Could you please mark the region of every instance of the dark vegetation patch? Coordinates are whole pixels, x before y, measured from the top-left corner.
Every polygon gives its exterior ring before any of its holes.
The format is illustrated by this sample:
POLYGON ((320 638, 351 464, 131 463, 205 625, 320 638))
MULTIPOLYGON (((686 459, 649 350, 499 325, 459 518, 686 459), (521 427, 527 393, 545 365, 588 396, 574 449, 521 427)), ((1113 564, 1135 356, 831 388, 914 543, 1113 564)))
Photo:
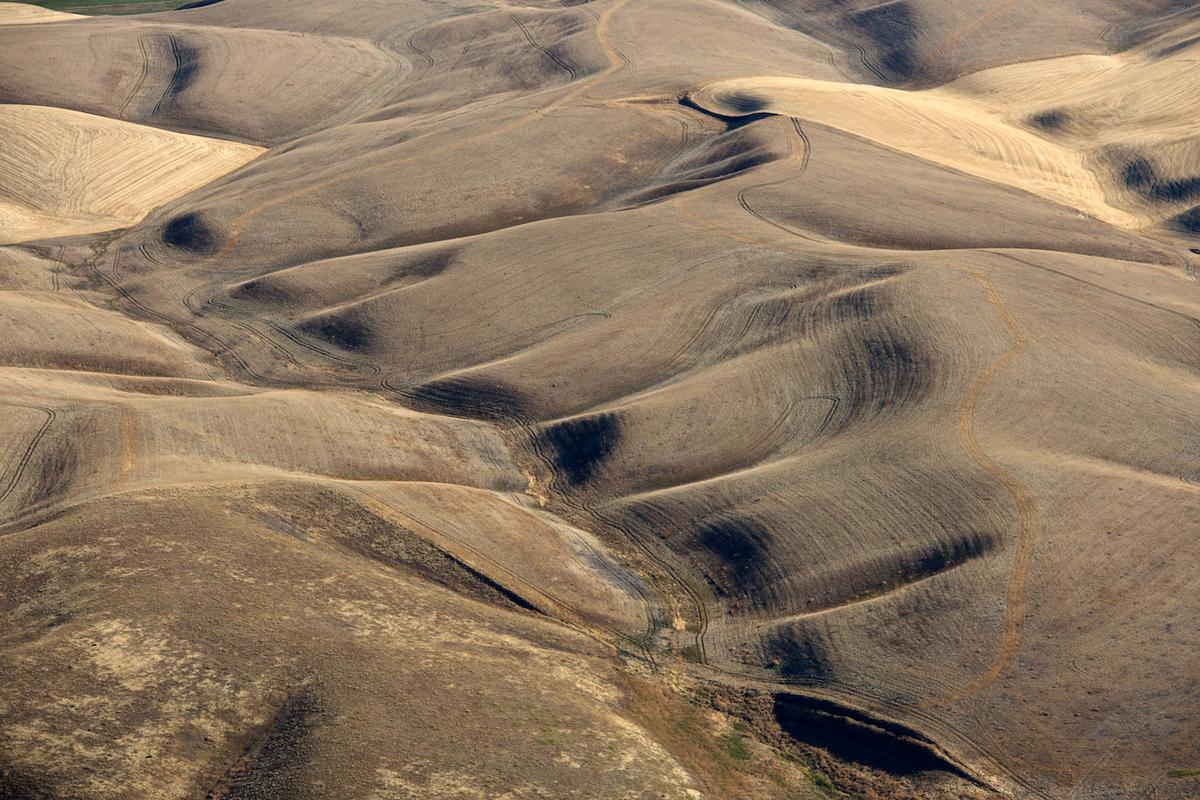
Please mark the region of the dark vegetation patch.
POLYGON ((304 333, 322 340, 343 350, 356 352, 368 349, 374 338, 371 329, 356 320, 344 316, 330 315, 307 320, 299 326, 304 333))
POLYGON ((849 286, 839 279, 828 284, 825 296, 804 306, 804 335, 816 335, 821 328, 843 327, 849 324, 864 325, 885 312, 889 305, 888 286, 880 284, 902 274, 907 270, 898 266, 882 265, 855 273, 849 286))
POLYGON ((398 280, 409 278, 427 279, 440 274, 446 270, 454 260, 455 252, 447 250, 429 254, 423 254, 413 259, 404 261, 395 268, 393 275, 394 279, 398 280))
MULTIPOLYGON (((50 447, 38 448, 42 458, 36 462, 38 473, 31 486, 30 499, 40 505, 47 505, 65 496, 73 484, 82 467, 80 455, 76 448, 75 442, 87 441, 84 437, 73 439, 68 436, 60 437, 50 447)), ((77 430, 79 426, 71 426, 77 430)))
POLYGON ((28 775, 19 770, 0 762, 0 800, 50 800, 54 796, 44 789, 28 775))
POLYGON ((1142 156, 1135 156, 1126 160, 1122 167, 1122 179, 1126 187, 1137 192, 1149 201, 1170 203, 1183 202, 1200 196, 1200 176, 1178 179, 1163 180, 1158 174, 1152 162, 1142 156))
POLYGON ((902 570, 902 574, 887 585, 893 585, 899 580, 906 579, 911 580, 929 577, 986 554, 994 548, 995 542, 991 535, 973 532, 953 538, 950 542, 941 542, 929 546, 920 553, 902 570))
POLYGON ((1170 222, 1170 226, 1174 229, 1186 233, 1200 235, 1200 206, 1196 206, 1174 217, 1170 222))
POLYGON ((903 268, 886 267, 854 277, 865 283, 840 289, 835 285, 825 294, 801 307, 800 329, 805 336, 836 337, 839 356, 833 368, 841 372, 833 379, 842 387, 838 392, 845 409, 844 423, 850 423, 864 416, 896 409, 921 399, 933 382, 935 355, 922 343, 911 339, 895 327, 896 314, 891 299, 892 286, 879 283, 903 272, 903 268))
POLYGON ((201 66, 201 51, 196 47, 184 41, 176 35, 169 35, 169 44, 174 63, 172 75, 167 87, 156 104, 153 113, 160 113, 164 107, 171 105, 182 93, 192 85, 201 66))
POLYGON ((1152 164, 1146 159, 1142 157, 1131 157, 1122 166, 1122 179, 1126 187, 1144 192, 1150 189, 1156 182, 1156 175, 1152 164))
POLYGON ((1123 24, 1117 27, 1106 37, 1118 51, 1127 49, 1156 38, 1167 35, 1180 28, 1185 23, 1200 17, 1200 5, 1196 5, 1188 0, 1180 0, 1171 4, 1156 13, 1134 15, 1123 24))
POLYGON ((705 522, 697 531, 696 544, 708 552, 715 563, 709 570, 709 576, 719 596, 755 597, 760 586, 763 569, 769 564, 773 536, 758 520, 743 516, 730 516, 723 519, 705 522))
POLYGON ((737 761, 750 761, 754 756, 746 745, 745 736, 749 729, 745 724, 739 721, 734 723, 733 730, 722 738, 726 751, 730 757, 737 761))
POLYGON ((1176 43, 1166 46, 1156 51, 1152 54, 1153 58, 1160 60, 1164 59, 1181 51, 1187 49, 1200 42, 1200 36, 1193 36, 1176 43))
POLYGON ((933 371, 931 355, 900 336, 882 330, 878 335, 865 337, 851 354, 841 361, 847 397, 848 417, 891 412, 920 399, 929 388, 933 371))
POLYGON ((768 105, 766 98, 746 91, 741 91, 728 94, 724 98, 726 104, 740 116, 762 112, 768 105))
POLYGON ((978 780, 944 756, 933 742, 916 730, 830 701, 791 694, 778 694, 774 703, 774 715, 781 728, 798 741, 824 750, 839 758, 899 776, 928 772, 950 773, 978 784, 978 780))
POLYGON ((290 304, 294 302, 295 298, 291 292, 279 286, 268 278, 256 278, 237 285, 228 293, 231 299, 266 305, 290 304))
POLYGON ((312 758, 311 733, 324 714, 316 695, 309 688, 299 688, 288 696, 267 724, 250 736, 241 756, 216 785, 205 794, 206 800, 273 800, 277 798, 298 796, 305 782, 304 772, 312 758))
POLYGON ((537 435, 539 444, 550 451, 555 471, 564 476, 574 486, 581 486, 589 482, 611 454, 620 440, 622 429, 618 414, 607 412, 568 419, 554 423, 542 429, 537 435))
POLYGON ((174 99, 192 85, 200 66, 201 54, 199 49, 182 41, 177 37, 171 37, 173 55, 175 59, 175 65, 167 92, 168 97, 174 99))
POLYGON ((458 560, 418 534, 375 517, 374 524, 360 525, 338 525, 333 536, 350 550, 393 568, 414 573, 420 577, 463 595, 502 607, 515 607, 530 611, 539 612, 537 608, 523 598, 472 567, 458 560))
POLYGON ((414 531, 383 518, 333 492, 318 490, 304 493, 268 493, 273 511, 260 510, 253 519, 272 530, 308 542, 317 534, 334 542, 353 553, 402 572, 411 574, 465 596, 505 608, 515 607, 533 611, 538 610, 521 597, 455 557, 414 531))
POLYGON ((770 663, 767 664, 783 676, 818 683, 823 683, 833 679, 834 671, 826 644, 818 634, 793 627, 779 629, 766 638, 764 645, 764 653, 770 663))
POLYGON ((1035 114, 1029 118, 1029 124, 1038 129, 1049 132, 1059 131, 1068 121, 1068 116, 1066 112, 1060 109, 1051 109, 1035 114))
POLYGON ((856 319, 868 319, 880 310, 879 293, 877 287, 866 287, 855 287, 839 293, 834 296, 830 305, 830 317, 835 320, 856 319))
POLYGON ((1193 175, 1192 177, 1160 182, 1154 186, 1150 197, 1163 203, 1185 203, 1200 196, 1200 175, 1193 175))
POLYGON ((210 253, 215 251, 217 244, 217 237, 200 212, 187 212, 172 219, 164 228, 161 235, 162 241, 168 245, 196 253, 210 253))
MULTIPOLYGON (((581 22, 577 15, 541 16, 533 31, 516 16, 509 17, 523 38, 519 45, 510 39, 511 34, 494 29, 483 31, 475 42, 475 50, 481 53, 487 51, 483 36, 506 42, 496 41, 496 46, 505 49, 507 57, 498 59, 487 68, 497 77, 502 78, 509 88, 531 90, 545 87, 549 82, 558 83, 564 79, 575 80, 582 74, 590 74, 592 68, 583 66, 575 67, 572 44, 564 41, 580 30, 581 22)), ((481 63, 477 56, 473 61, 477 65, 481 63)))
MULTIPOLYGON (((993 535, 973 531, 926 543, 896 548, 873 558, 868 561, 826 573, 826 588, 814 592, 816 604, 810 610, 835 607, 890 593, 901 587, 922 581, 981 557, 994 550, 997 541, 993 535)), ((963 503, 969 502, 969 497, 963 497, 963 503)))
POLYGON ((775 160, 775 155, 765 148, 765 143, 749 132, 719 137, 700 149, 696 156, 685 161, 684 165, 690 167, 684 174, 688 180, 710 182, 729 177, 749 169, 775 160))
POLYGON ((900 0, 898 2, 884 3, 850 15, 848 21, 871 41, 879 54, 878 65, 882 67, 889 79, 895 82, 904 82, 913 78, 918 66, 915 51, 917 26, 914 11, 908 2, 900 0))
POLYGON ((749 117, 725 117, 710 114, 726 123, 726 130, 720 134, 698 143, 665 163, 656 177, 656 183, 627 197, 631 203, 644 203, 725 180, 758 166, 777 160, 779 156, 759 129, 747 127, 747 123, 770 115, 753 115, 749 117))
POLYGON ((38 0, 30 4, 51 9, 86 15, 103 15, 142 14, 173 10, 179 7, 179 0, 38 0))
POLYGON ((504 421, 528 416, 529 406, 528 400, 514 387, 479 376, 456 376, 432 381, 401 391, 413 402, 428 409, 450 415, 504 421))

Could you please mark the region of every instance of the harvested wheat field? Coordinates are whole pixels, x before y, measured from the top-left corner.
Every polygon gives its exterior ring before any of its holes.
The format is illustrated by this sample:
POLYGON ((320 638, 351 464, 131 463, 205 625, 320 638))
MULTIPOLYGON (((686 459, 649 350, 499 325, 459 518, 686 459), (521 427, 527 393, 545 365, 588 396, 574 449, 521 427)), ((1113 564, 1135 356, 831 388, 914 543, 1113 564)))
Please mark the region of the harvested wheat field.
POLYGON ((529 0, 218 0, 181 8, 0 3, 0 799, 161 800, 552 798, 1171 800, 1200 797, 1200 354, 1200 5, 1172 0, 529 0))

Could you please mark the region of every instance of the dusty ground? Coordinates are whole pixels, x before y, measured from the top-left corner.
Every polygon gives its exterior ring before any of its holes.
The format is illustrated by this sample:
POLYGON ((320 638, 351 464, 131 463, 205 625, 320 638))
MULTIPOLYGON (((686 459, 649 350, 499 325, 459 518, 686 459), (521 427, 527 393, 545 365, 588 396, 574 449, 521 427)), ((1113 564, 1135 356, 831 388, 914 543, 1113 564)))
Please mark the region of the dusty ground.
POLYGON ((0 798, 825 798, 1186 798, 1200 794, 1200 636, 1198 371, 1200 360, 1200 151, 1195 134, 1200 13, 1169 0, 896 0, 596 0, 574 3, 223 0, 200 8, 125 17, 81 17, 0 2, 0 672, 0 798))

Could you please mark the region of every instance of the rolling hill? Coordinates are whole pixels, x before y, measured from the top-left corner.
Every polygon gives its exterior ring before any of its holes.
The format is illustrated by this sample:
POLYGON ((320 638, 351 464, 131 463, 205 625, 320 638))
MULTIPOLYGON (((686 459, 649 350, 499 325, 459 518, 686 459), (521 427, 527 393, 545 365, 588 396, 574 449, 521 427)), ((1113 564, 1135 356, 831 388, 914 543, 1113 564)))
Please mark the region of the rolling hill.
POLYGON ((0 2, 0 460, 0 721, 1 798, 986 798, 1188 798, 1200 791, 1198 588, 1200 320, 1200 163, 1191 70, 1200 53, 1200 14, 1189 2, 1091 0, 703 0, 495 0, 224 0, 190 9, 116 17, 79 17, 0 2))

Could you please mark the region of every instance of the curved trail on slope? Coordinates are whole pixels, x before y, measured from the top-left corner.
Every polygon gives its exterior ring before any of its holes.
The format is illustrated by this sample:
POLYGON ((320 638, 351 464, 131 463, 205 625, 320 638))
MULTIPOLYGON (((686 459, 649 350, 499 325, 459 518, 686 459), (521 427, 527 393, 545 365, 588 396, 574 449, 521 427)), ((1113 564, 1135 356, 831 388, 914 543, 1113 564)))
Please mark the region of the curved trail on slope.
POLYGON ((1010 348, 978 374, 968 391, 959 410, 957 426, 961 441, 968 453, 1009 495, 1018 515, 1019 530, 1006 595, 1004 627, 999 650, 988 668, 968 685, 946 697, 929 700, 924 704, 949 703, 978 692, 993 683, 1008 667, 1020 651, 1025 609, 1025 587, 1028 576, 1035 530, 1036 515, 1032 499, 1023 485, 1011 472, 994 460, 978 442, 975 431, 975 414, 980 397, 998 374, 1026 349, 1028 341, 1016 320, 1006 307, 988 276, 981 271, 971 270, 969 274, 977 280, 987 293, 987 298, 1007 328, 1012 341, 1010 348))
MULTIPOLYGON (((807 33, 799 28, 810 30, 814 28, 810 20, 797 14, 774 0, 761 0, 784 15, 793 19, 798 27, 796 31, 825 50, 830 66, 853 83, 857 82, 856 77, 847 73, 836 61, 837 55, 845 55, 844 51, 840 53, 816 36, 807 33)), ((866 50, 861 46, 823 26, 818 29, 823 34, 848 49, 856 51, 860 62, 864 68, 880 81, 886 83, 888 77, 868 60, 866 50)))

